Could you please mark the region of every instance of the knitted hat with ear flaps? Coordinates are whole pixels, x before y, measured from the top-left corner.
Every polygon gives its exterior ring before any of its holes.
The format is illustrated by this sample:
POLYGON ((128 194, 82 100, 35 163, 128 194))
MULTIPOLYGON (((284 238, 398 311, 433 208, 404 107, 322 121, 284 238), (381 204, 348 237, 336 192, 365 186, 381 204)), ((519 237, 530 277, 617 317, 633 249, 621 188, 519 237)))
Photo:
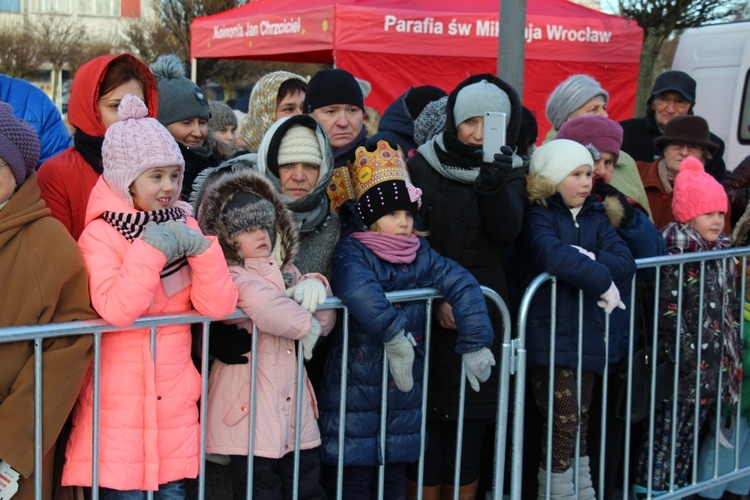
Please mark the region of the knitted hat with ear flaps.
POLYGON ((155 119, 148 117, 148 109, 141 99, 131 94, 126 94, 118 108, 119 121, 111 125, 106 131, 102 147, 103 176, 110 188, 128 204, 133 205, 133 200, 129 189, 131 184, 145 171, 151 168, 180 166, 180 176, 177 194, 181 191, 184 168, 184 160, 178 145, 167 129, 155 119))
POLYGON ((231 238, 242 232, 249 232, 258 229, 267 229, 271 238, 272 246, 275 244, 276 234, 274 222, 276 217, 276 212, 271 202, 248 192, 238 192, 227 202, 223 209, 222 217, 227 233, 231 238))
POLYGON ((703 164, 694 157, 687 157, 681 163, 679 172, 675 178, 672 205, 672 212, 678 222, 685 223, 700 215, 716 212, 726 212, 728 207, 728 199, 724 188, 710 175, 706 173, 703 164))
POLYGON ((13 108, 8 104, 0 101, 0 157, 10 166, 18 188, 22 185, 30 173, 34 171, 40 155, 40 142, 36 131, 25 121, 15 118, 13 108))

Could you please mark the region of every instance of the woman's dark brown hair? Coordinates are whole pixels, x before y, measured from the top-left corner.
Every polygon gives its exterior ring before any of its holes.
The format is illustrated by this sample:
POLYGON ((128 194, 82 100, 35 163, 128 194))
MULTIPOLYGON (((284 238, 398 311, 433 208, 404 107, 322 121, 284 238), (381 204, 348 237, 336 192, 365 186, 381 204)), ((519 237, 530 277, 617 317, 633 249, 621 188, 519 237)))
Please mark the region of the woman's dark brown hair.
POLYGON ((99 90, 98 97, 100 98, 113 90, 123 84, 133 80, 138 82, 144 95, 144 98, 149 98, 146 95, 146 79, 141 69, 130 57, 121 57, 112 61, 109 65, 102 81, 99 86, 99 90))

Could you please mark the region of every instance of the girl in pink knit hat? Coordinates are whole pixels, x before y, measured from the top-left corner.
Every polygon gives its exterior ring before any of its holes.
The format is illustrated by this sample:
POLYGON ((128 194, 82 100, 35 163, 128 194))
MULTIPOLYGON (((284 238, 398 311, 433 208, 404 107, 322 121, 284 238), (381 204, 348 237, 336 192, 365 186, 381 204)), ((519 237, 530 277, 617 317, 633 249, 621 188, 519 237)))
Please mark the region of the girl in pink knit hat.
MULTIPOLYGON (((657 399, 654 411, 654 440, 652 448, 646 435, 640 452, 633 491, 637 498, 646 498, 649 486, 652 495, 683 487, 687 482, 693 458, 693 441, 719 397, 731 405, 738 401, 741 373, 740 341, 737 336, 738 320, 733 311, 737 304, 735 285, 736 271, 732 262, 725 259, 710 260, 662 267, 659 307, 659 341, 664 346, 662 352, 679 368, 677 388, 669 387, 664 396, 657 399), (674 484, 670 479, 671 458, 674 454, 674 484), (679 446, 672 450, 673 435, 679 446), (647 484, 651 470, 652 485, 647 484)), ((723 187, 710 175, 705 172, 702 163, 694 157, 688 157, 682 161, 674 183, 672 209, 676 222, 669 223, 661 230, 669 255, 727 249, 732 240, 723 230, 728 201, 723 187)))
MULTIPOLYGON (((148 110, 141 99, 128 93, 118 107, 119 120, 107 129, 102 147, 103 173, 92 190, 87 209, 85 227, 78 242, 89 272, 89 288, 93 307, 100 316, 113 325, 127 327, 144 314, 178 314, 194 308, 207 317, 221 318, 233 313, 238 296, 217 239, 203 236, 188 204, 179 200, 184 164, 180 150, 168 130, 155 119, 147 117, 148 110)), ((101 338, 101 375, 99 393, 94 395, 93 376, 90 370, 73 414, 73 427, 67 449, 63 485, 92 486, 92 444, 94 401, 99 405, 98 479, 103 498, 145 498, 145 491, 160 491, 160 498, 184 498, 183 479, 196 477, 200 469, 200 430, 197 405, 202 381, 191 360, 191 333, 188 325, 169 325, 156 328, 154 348, 150 328, 107 332, 101 338)))

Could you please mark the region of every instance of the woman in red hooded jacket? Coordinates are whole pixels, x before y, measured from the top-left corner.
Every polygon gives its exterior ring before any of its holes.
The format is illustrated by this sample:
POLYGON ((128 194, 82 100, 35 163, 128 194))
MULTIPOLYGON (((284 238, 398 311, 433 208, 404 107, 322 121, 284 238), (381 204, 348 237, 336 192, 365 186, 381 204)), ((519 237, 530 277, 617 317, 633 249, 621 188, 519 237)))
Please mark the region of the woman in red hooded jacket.
POLYGON ((158 109, 158 98, 156 82, 149 68, 130 53, 101 56, 91 60, 78 69, 72 83, 68 108, 68 120, 75 129, 74 145, 43 163, 38 172, 38 182, 42 196, 54 217, 62 222, 74 239, 78 239, 85 225, 85 214, 90 193, 102 172, 102 156, 101 149, 106 129, 118 120, 117 107, 125 94, 130 93, 142 98, 147 105, 149 117, 156 117, 158 109))

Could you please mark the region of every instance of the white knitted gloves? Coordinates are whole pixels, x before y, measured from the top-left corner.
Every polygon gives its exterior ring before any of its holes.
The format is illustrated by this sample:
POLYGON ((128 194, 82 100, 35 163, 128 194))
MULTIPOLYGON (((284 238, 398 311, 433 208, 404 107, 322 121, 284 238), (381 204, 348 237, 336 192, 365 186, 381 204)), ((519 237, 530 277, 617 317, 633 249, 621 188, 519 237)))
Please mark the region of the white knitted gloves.
POLYGON ((312 357, 314 347, 318 340, 321 334, 321 326, 317 320, 313 316, 310 328, 306 335, 300 339, 303 349, 303 353, 305 360, 309 361, 312 357))
POLYGON ((405 334, 405 330, 401 330, 389 341, 384 343, 385 350, 388 356, 389 365, 389 369, 398 389, 404 392, 410 391, 413 386, 413 375, 412 370, 415 358, 414 347, 418 344, 410 333, 405 334))
POLYGON ((320 280, 313 278, 308 278, 297 283, 297 285, 289 288, 286 291, 287 297, 291 298, 303 308, 312 313, 316 311, 318 306, 325 302, 327 295, 326 287, 320 280))
POLYGON ((604 309, 607 314, 610 314, 617 307, 623 310, 626 310, 626 305, 621 300, 619 291, 613 281, 608 290, 600 296, 600 300, 596 303, 604 309))
POLYGON ((483 347, 476 351, 465 353, 462 356, 463 362, 465 366, 467 379, 471 387, 475 392, 479 392, 479 382, 483 383, 489 378, 491 371, 491 367, 495 365, 495 360, 491 351, 487 347, 483 347))

